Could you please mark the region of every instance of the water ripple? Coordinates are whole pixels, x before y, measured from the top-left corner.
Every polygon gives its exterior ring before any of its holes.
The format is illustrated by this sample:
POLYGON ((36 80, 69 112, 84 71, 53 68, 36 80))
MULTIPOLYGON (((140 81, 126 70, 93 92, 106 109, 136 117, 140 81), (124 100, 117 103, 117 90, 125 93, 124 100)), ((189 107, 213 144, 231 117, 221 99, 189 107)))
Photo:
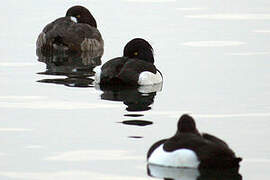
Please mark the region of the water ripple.
POLYGON ((187 15, 185 16, 186 18, 201 19, 220 20, 269 20, 270 18, 270 14, 257 14, 253 13, 255 14, 205 14, 191 15, 187 15))
POLYGON ((43 102, 22 102, 18 103, 18 102, 13 103, 7 102, 0 102, 0 107, 3 108, 11 108, 30 109, 64 109, 68 110, 77 109, 89 109, 108 108, 118 108, 122 106, 115 104, 96 104, 77 102, 67 102, 55 101, 47 102, 41 101, 43 102))
POLYGON ((44 160, 57 161, 76 161, 82 162, 80 161, 107 160, 138 160, 145 159, 145 157, 130 155, 128 151, 122 150, 76 150, 78 151, 73 151, 65 152, 58 154, 59 155, 49 157, 44 160))
POLYGON ((121 179, 138 180, 146 180, 150 178, 148 178, 131 176, 125 176, 108 174, 104 174, 87 171, 71 170, 70 171, 66 171, 46 172, 26 172, 6 171, 0 171, 0 176, 5 176, 5 177, 22 179, 41 180, 51 180, 55 179, 62 180, 62 179, 69 180, 76 180, 74 179, 87 180, 91 179, 100 180, 117 180, 121 179))
POLYGON ((216 47, 233 46, 237 46, 245 44, 245 42, 235 41, 192 41, 188 42, 182 43, 182 45, 190 47, 216 47))

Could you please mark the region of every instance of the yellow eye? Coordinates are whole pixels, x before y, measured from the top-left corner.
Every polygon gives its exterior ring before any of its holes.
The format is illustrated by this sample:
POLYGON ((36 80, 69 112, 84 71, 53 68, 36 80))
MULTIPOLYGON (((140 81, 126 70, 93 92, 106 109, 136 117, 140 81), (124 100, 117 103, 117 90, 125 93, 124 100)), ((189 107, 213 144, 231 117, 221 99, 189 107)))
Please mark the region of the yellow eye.
POLYGON ((137 56, 138 54, 138 52, 134 52, 134 55, 137 56))
POLYGON ((80 18, 80 15, 75 16, 78 18, 80 18))

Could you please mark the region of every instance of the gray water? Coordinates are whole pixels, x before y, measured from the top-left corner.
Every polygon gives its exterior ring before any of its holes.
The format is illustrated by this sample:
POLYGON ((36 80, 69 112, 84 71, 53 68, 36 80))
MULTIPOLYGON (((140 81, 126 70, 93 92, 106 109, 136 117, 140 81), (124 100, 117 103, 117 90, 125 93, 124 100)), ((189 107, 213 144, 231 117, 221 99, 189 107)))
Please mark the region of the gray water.
POLYGON ((103 0, 77 1, 50 0, 46 1, 22 1, 10 0, 1 2, 0 59, 0 81, 1 85, 0 104, 1 119, 0 124, 0 176, 2 180, 25 179, 29 180, 74 179, 130 179, 134 180, 153 179, 147 175, 146 164, 146 154, 150 146, 160 139, 172 136, 175 132, 178 119, 183 113, 190 113, 196 120, 198 129, 203 132, 207 132, 224 139, 242 160, 239 172, 245 180, 262 179, 269 179, 270 151, 269 134, 270 122, 270 72, 270 2, 266 0, 255 0, 200 1, 194 0, 187 1, 161 0, 123 0, 107 1, 103 0), (143 37, 151 43, 155 51, 155 64, 163 74, 164 80, 162 91, 156 93, 150 110, 135 113, 143 115, 139 117, 123 116, 127 114, 135 114, 126 110, 127 106, 122 101, 110 101, 100 99, 103 92, 92 87, 84 88, 75 88, 58 84, 36 82, 44 79, 65 78, 65 76, 50 76, 37 73, 46 71, 46 64, 37 61, 35 50, 35 42, 38 35, 46 24, 63 15, 68 8, 76 4, 84 5, 91 11, 98 23, 98 27, 105 41, 105 53, 102 59, 103 63, 114 57, 121 56, 124 45, 134 37, 143 37), (128 120, 144 120, 154 123, 146 126, 135 126, 117 123, 128 120))

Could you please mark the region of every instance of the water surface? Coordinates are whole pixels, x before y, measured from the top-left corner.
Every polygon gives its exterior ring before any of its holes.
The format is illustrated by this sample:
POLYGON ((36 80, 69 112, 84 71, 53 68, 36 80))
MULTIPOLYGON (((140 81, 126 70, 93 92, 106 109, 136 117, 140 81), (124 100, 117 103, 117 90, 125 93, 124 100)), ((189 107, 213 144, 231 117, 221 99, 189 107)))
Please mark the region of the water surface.
POLYGON ((31 179, 35 180, 60 179, 132 179, 136 180, 153 179, 147 175, 146 156, 149 147, 157 140, 174 135, 178 118, 184 113, 189 113, 195 117, 199 130, 213 134, 225 140, 237 154, 243 158, 239 172, 245 180, 269 178, 270 152, 269 134, 270 122, 270 76, 269 72, 270 22, 269 24, 270 4, 267 0, 249 1, 244 0, 220 2, 207 1, 165 1, 127 0, 107 1, 103 0, 75 1, 29 1, 20 2, 12 0, 2 2, 1 14, 3 27, 1 28, 0 79, 1 86, 0 103, 1 120, 0 125, 1 148, 0 153, 0 179, 31 179), (125 44, 134 37, 144 37, 154 46, 156 65, 164 75, 164 82, 161 90, 143 99, 146 103, 139 104, 140 109, 129 111, 129 104, 123 102, 132 102, 142 95, 143 91, 135 90, 136 98, 126 97, 135 92, 108 92, 99 90, 92 85, 93 78, 87 77, 78 81, 77 77, 69 77, 64 74, 48 75, 46 65, 38 60, 35 50, 35 41, 42 28, 49 22, 65 14, 66 9, 75 4, 80 4, 89 8, 98 22, 98 27, 105 41, 105 53, 102 59, 102 63, 113 57, 121 56, 125 44), (129 120, 153 122, 145 126, 127 125, 119 122, 130 122, 129 120), (117 95, 119 100, 104 98, 106 93, 117 95))

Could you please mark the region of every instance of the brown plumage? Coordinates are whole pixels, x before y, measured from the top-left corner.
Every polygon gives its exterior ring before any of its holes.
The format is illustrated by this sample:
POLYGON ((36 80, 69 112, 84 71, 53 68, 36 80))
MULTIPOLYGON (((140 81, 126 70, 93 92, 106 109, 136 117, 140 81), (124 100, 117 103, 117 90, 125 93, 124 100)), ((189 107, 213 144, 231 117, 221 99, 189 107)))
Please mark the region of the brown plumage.
POLYGON ((41 51, 47 53, 72 51, 70 52, 88 52, 94 57, 102 57, 104 48, 104 43, 101 35, 97 28, 96 22, 90 12, 85 8, 81 6, 72 6, 67 12, 65 17, 59 18, 45 26, 45 27, 38 37, 36 44, 37 49, 41 51))

